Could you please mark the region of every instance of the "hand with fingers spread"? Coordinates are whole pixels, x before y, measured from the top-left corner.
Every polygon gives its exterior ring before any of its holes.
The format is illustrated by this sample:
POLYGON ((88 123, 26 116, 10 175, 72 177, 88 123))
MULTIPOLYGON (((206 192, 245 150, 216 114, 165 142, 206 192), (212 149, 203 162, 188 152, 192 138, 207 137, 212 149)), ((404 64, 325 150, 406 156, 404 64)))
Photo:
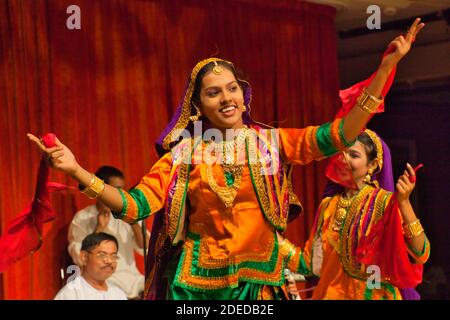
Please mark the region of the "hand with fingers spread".
POLYGON ((380 68, 391 70, 410 50, 412 44, 420 31, 425 25, 424 23, 420 23, 420 18, 416 18, 415 20, 408 30, 405 36, 401 35, 397 37, 392 41, 390 43, 388 47, 392 48, 391 52, 385 55, 381 63, 380 68))
POLYGON ((338 113, 338 117, 344 119, 343 132, 343 136, 349 141, 353 141, 365 127, 367 123, 374 114, 384 111, 384 98, 393 82, 397 63, 409 52, 412 42, 424 26, 424 23, 420 23, 420 18, 417 18, 411 26, 405 36, 399 36, 390 43, 377 70, 371 78, 361 82, 347 89, 340 91, 340 95, 343 105, 338 113), (356 92, 360 93, 358 97, 353 97, 356 92))
POLYGON ((41 140, 32 134, 27 134, 27 137, 36 144, 40 151, 46 155, 51 166, 56 169, 73 176, 77 170, 79 166, 72 152, 63 144, 56 138, 54 147, 47 148, 41 140))
POLYGON ((413 190, 415 186, 415 172, 412 166, 408 163, 407 164, 407 168, 404 172, 404 174, 400 176, 396 184, 397 196, 399 203, 404 202, 409 200, 409 197, 413 190))

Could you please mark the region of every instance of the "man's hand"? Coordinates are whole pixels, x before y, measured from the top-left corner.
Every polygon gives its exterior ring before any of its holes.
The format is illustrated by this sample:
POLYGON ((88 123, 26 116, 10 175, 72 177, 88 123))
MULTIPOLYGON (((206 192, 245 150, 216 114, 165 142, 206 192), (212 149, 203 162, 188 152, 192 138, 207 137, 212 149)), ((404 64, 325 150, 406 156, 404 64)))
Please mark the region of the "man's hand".
POLYGON ((110 212, 100 212, 97 217, 97 226, 95 230, 96 233, 101 232, 102 232, 106 229, 108 225, 110 220, 111 214, 110 212))

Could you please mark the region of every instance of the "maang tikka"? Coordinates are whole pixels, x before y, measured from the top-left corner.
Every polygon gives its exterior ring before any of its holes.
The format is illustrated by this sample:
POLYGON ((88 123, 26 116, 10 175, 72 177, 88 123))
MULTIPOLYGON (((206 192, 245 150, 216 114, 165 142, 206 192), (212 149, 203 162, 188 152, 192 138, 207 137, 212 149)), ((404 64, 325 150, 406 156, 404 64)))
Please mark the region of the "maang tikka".
POLYGON ((224 68, 217 63, 217 61, 213 61, 214 65, 213 70, 212 70, 214 74, 218 75, 222 73, 224 69, 224 68))

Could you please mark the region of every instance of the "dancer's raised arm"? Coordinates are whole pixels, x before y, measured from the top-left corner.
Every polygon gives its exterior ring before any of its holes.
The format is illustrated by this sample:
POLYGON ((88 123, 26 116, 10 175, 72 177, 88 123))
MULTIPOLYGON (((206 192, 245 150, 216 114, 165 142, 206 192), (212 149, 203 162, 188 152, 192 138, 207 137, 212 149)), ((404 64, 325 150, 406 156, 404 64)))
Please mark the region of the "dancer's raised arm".
POLYGON ((375 102, 382 99, 381 94, 384 86, 392 70, 397 64, 410 50, 413 42, 420 31, 425 25, 424 23, 420 23, 420 18, 416 18, 405 36, 399 36, 389 43, 388 47, 392 46, 393 47, 392 51, 384 56, 375 76, 368 86, 366 91, 368 104, 366 106, 357 103, 346 116, 343 128, 344 136, 348 142, 356 139, 356 138, 363 129, 369 119, 372 112, 374 112, 377 106, 375 103, 370 104, 371 100, 375 102), (372 104, 374 108, 371 107, 372 104))

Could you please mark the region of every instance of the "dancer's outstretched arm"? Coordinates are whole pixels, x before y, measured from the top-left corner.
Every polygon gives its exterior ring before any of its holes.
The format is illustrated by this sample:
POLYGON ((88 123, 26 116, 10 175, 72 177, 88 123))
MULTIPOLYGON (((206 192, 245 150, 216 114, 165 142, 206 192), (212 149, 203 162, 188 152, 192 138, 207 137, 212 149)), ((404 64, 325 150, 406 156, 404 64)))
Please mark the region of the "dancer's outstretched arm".
MULTIPOLYGON (((424 23, 420 23, 420 18, 417 18, 409 29, 405 37, 401 36, 396 37, 389 45, 395 48, 392 52, 384 56, 375 76, 372 80, 367 88, 367 92, 374 97, 380 97, 390 73, 400 60, 410 51, 412 43, 420 31, 424 27, 424 23)), ((370 113, 363 110, 356 105, 355 105, 347 115, 346 114, 343 130, 344 136, 347 141, 354 141, 366 124, 370 117, 370 113)))

